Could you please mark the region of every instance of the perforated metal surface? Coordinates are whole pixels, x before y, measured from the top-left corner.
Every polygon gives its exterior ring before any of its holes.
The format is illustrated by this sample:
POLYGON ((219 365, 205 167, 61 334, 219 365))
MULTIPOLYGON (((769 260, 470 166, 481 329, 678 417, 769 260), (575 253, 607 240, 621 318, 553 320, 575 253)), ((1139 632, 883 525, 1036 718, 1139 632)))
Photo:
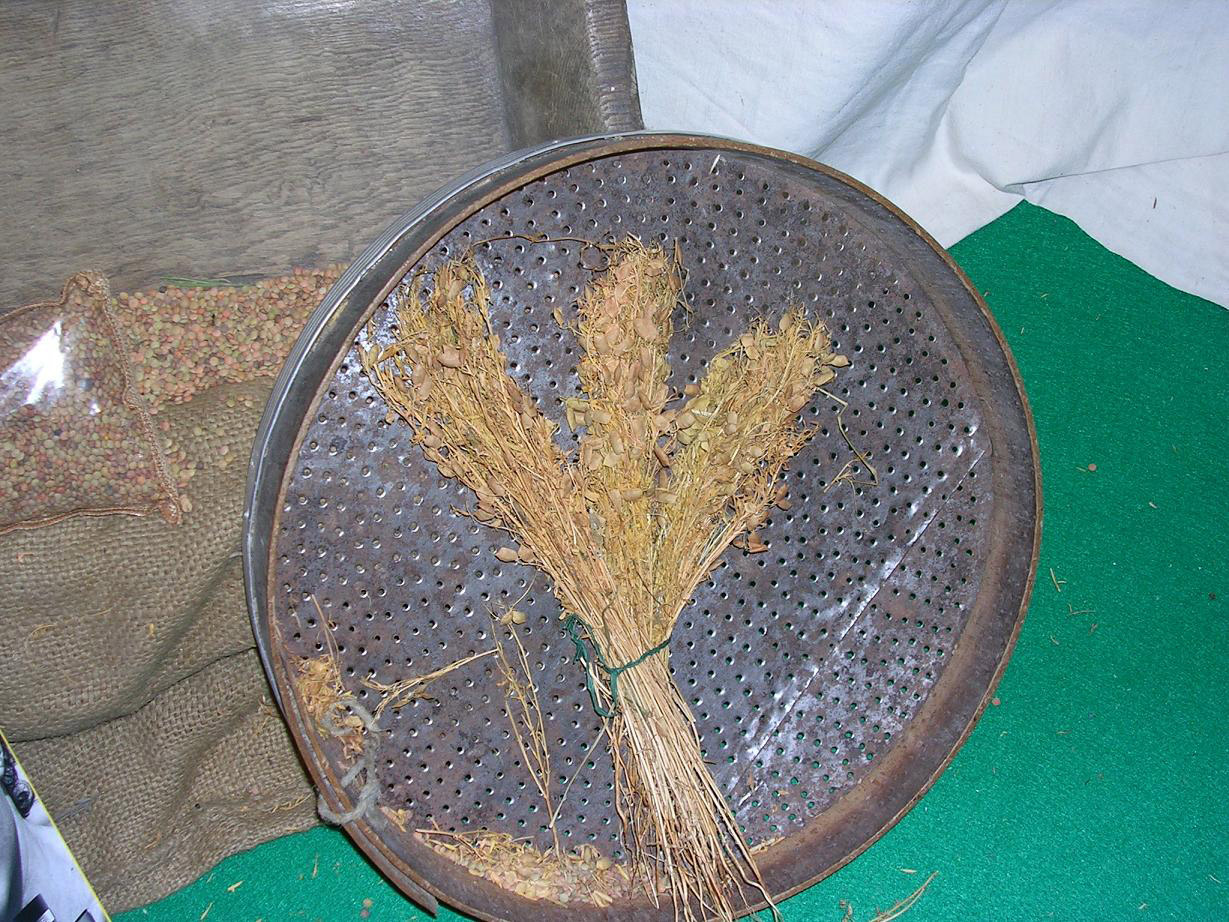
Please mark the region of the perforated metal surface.
MULTIPOLYGON (((995 330, 951 266, 906 222, 842 178, 754 149, 703 139, 635 139, 599 144, 563 168, 522 171, 524 183, 441 226, 429 251, 408 261, 426 267, 471 246, 495 292, 493 315, 516 375, 547 414, 562 422, 561 397, 577 391, 575 340, 550 318, 555 307, 567 313, 591 273, 580 243, 489 239, 514 234, 601 238, 629 233, 681 246, 692 313, 679 312, 671 353, 676 388, 701 373, 706 360, 755 319, 800 302, 822 317, 852 365, 837 378, 852 439, 874 457, 879 486, 827 485, 850 454, 833 424, 837 407, 821 398, 805 411, 821 428, 788 471, 792 510, 776 513, 760 531, 770 550, 754 555, 732 548, 683 614, 670 647, 676 680, 693 707, 708 760, 752 842, 780 841, 760 857, 775 892, 794 890, 846 860, 900 814, 944 765, 979 709, 1011 645, 1031 575, 1038 518, 1034 452, 1022 397, 995 330)), ((473 499, 422 459, 402 422, 386 423, 386 410, 349 351, 334 366, 307 412, 280 423, 298 442, 289 452, 268 552, 267 616, 281 631, 270 657, 292 728, 314 772, 340 806, 354 793, 339 791, 340 753, 303 721, 285 684, 285 655, 313 655, 324 649, 311 594, 332 622, 347 686, 365 701, 364 675, 388 682, 425 673, 492 645, 489 613, 517 601, 530 618, 522 630, 540 688, 559 784, 580 770, 558 820, 565 843, 591 842, 610 855, 620 855, 609 753, 595 741, 599 728, 549 589, 532 569, 493 558, 500 535, 452 512, 473 499)), ((544 808, 512 745, 501 692, 488 658, 454 673, 433 687, 434 696, 383 716, 381 803, 410 810, 413 826, 506 831, 547 844, 544 808)), ((480 881, 389 825, 376 830, 359 823, 350 832, 395 877, 403 874, 482 916, 568 918, 566 910, 533 904, 480 881)), ((666 918, 671 914, 633 902, 609 909, 610 918, 666 918)), ((348 306, 347 343, 364 311, 352 292, 348 306)), ((376 323, 386 323, 393 292, 375 312, 376 323)), ((387 271, 384 291, 408 268, 387 271)))

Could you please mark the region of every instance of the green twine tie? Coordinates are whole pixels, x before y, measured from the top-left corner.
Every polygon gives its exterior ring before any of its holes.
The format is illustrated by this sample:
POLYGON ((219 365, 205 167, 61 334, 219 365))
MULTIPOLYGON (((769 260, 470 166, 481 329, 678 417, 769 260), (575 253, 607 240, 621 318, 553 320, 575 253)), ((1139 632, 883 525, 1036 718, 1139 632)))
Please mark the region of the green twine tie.
POLYGON ((652 656, 666 649, 669 644, 669 637, 634 659, 622 665, 613 667, 606 662, 599 647, 593 638, 592 632, 587 624, 575 614, 569 614, 563 623, 575 647, 577 661, 585 667, 585 677, 586 685, 594 710, 600 717, 609 718, 615 716, 615 711, 604 708, 599 701, 589 665, 591 660, 596 662, 609 676, 609 689, 612 707, 618 704, 618 681, 619 675, 639 665, 652 656), (588 650, 592 646, 592 657, 588 650), (586 634, 588 638, 588 646, 585 641, 586 634))

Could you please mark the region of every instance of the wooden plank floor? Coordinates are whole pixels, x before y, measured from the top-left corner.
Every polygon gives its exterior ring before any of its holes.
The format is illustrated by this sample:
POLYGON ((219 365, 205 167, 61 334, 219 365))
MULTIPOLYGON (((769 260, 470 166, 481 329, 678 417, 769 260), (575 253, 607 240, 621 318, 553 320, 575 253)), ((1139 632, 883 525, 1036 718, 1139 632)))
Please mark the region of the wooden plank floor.
POLYGON ((0 309, 57 294, 62 278, 81 268, 96 267, 113 276, 117 290, 153 284, 166 274, 206 277, 279 273, 296 264, 319 264, 351 258, 395 217, 443 182, 508 148, 489 4, 483 0, 412 3, 395 0, 67 0, 58 3, 11 0, 0 8, 0 309))

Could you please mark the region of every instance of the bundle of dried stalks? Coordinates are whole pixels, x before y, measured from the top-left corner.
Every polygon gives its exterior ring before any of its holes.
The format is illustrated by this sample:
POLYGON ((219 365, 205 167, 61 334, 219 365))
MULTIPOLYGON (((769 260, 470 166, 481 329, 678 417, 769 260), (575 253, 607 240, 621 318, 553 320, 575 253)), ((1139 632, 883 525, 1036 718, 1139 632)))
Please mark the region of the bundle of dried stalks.
POLYGON ((798 414, 847 360, 832 353, 824 328, 791 309, 775 327, 759 322, 710 362, 704 379, 673 400, 667 384, 671 317, 682 291, 680 260, 630 238, 612 250, 609 267, 591 283, 578 304, 577 337, 585 353, 577 368, 585 394, 566 400, 568 422, 583 431, 574 462, 556 446, 555 429, 507 373, 507 362, 488 317, 490 290, 471 257, 440 265, 429 292, 417 276, 400 292, 393 342, 377 344, 369 332, 362 365, 392 410, 410 424, 427 457, 475 493, 474 518, 509 533, 517 545, 498 549, 500 561, 529 563, 546 573, 561 604, 599 712, 606 716, 619 786, 617 804, 635 871, 654 900, 664 889, 681 919, 732 918, 756 897, 767 898, 752 856, 725 801, 705 766, 690 710, 670 677, 667 644, 679 613, 731 543, 742 535, 755 550, 754 530, 773 503, 784 503, 777 477, 811 433, 798 425, 798 414))

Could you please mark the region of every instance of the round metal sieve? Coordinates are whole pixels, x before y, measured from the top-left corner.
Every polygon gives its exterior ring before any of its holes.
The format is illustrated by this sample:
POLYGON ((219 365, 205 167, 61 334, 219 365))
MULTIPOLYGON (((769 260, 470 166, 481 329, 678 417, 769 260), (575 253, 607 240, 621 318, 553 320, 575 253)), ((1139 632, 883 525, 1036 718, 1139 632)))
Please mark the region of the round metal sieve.
MULTIPOLYGON (((493 316, 516 376, 549 416, 562 420, 561 397, 576 391, 577 343, 552 320, 552 310, 570 313, 595 261, 575 239, 536 244, 510 235, 603 239, 630 233, 682 249, 691 312, 678 315, 670 356, 676 389, 702 371, 705 361, 755 319, 800 303, 822 318, 852 365, 836 381, 851 439, 873 457, 878 486, 828 485, 851 453, 833 424, 837 407, 820 398, 806 410, 820 428, 787 473, 792 507, 761 527, 766 553, 730 550, 681 618, 670 648, 676 681, 692 705, 708 761, 752 841, 771 892, 784 896, 817 881, 868 846, 921 796, 968 734, 1010 654, 1031 585, 1041 525, 1036 441, 1015 366, 981 299, 943 251, 906 217, 869 190, 837 172, 793 155, 706 137, 641 133, 561 143, 511 158, 464 179, 394 225, 346 274, 316 313, 274 388, 253 457, 244 553, 253 623, 273 687, 308 768, 332 809, 352 807, 358 787, 339 784, 348 763, 302 714, 288 683, 288 657, 317 655, 326 648, 312 596, 330 619, 346 687, 370 704, 362 677, 388 682, 423 674, 492 645, 489 612, 517 603, 529 618, 522 631, 545 709, 557 780, 575 777, 557 823, 566 846, 590 843, 606 854, 620 855, 611 765, 555 599, 534 570, 494 559, 499 535, 452 511, 471 499, 426 462, 361 373, 352 345, 362 323, 387 323, 389 295, 406 273, 472 247, 494 291, 493 316)), ((430 894, 484 919, 574 919, 576 909, 529 900, 480 878, 423 844, 413 827, 503 831, 547 845, 544 809, 511 740, 495 669, 488 657, 451 674, 432 687, 432 698, 384 714, 378 763, 381 804, 408 810, 407 832, 380 820, 348 823, 347 833, 407 894, 424 902, 430 894)), ((640 896, 586 915, 595 919, 671 919, 640 896)))

